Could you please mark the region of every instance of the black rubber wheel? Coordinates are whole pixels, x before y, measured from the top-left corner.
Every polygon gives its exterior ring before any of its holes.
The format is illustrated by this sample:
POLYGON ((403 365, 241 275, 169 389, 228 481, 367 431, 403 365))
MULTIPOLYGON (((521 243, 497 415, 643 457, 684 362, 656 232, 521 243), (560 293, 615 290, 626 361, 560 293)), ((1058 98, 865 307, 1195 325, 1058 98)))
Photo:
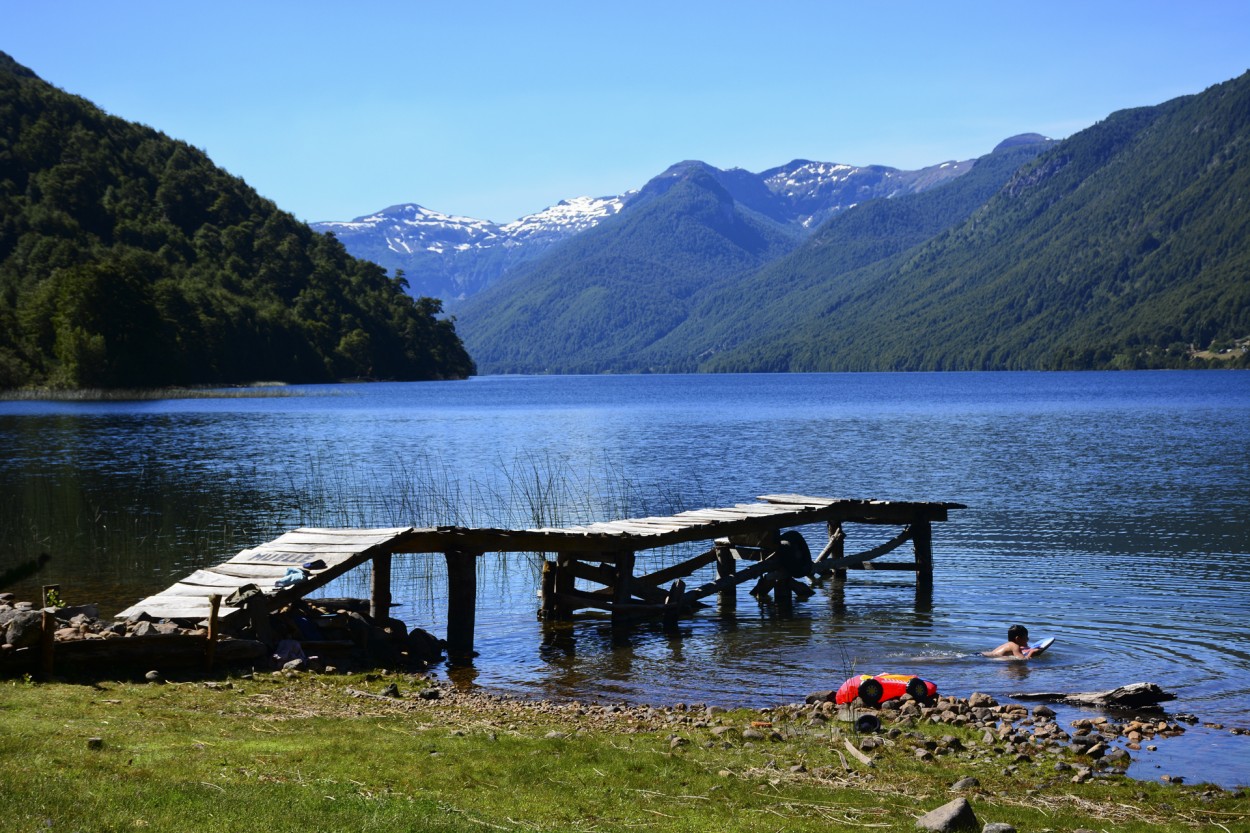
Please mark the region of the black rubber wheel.
POLYGON ((787 573, 797 579, 806 578, 812 573, 813 561, 810 549, 802 535, 796 530, 789 530, 779 535, 779 545, 778 550, 787 573))
POLYGON ((914 677, 907 682, 906 691, 912 698, 918 701, 922 701, 928 699, 928 691, 925 683, 920 677, 914 677))
POLYGON ((866 714, 858 717, 855 723, 856 731, 862 734, 874 733, 880 730, 881 726, 880 720, 876 714, 866 714))
POLYGON ((862 680, 858 688, 858 697, 867 706, 874 707, 879 704, 884 693, 884 688, 880 681, 873 678, 862 680))

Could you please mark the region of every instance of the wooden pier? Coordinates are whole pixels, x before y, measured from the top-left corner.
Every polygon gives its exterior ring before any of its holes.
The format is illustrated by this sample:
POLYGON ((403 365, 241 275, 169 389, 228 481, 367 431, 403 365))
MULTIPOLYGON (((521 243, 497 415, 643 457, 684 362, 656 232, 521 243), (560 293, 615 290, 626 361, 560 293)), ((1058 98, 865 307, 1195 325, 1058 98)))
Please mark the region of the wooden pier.
POLYGON ((692 610, 707 596, 719 595, 722 609, 733 609, 738 585, 754 580, 753 596, 769 596, 781 607, 812 595, 811 581, 830 576, 844 582, 847 569, 888 569, 915 572, 918 588, 932 587, 932 523, 947 520, 948 510, 965 508, 962 504, 821 498, 796 495, 765 495, 755 503, 564 528, 506 529, 456 527, 360 529, 296 529, 260 546, 242 551, 222 564, 201 570, 118 614, 120 620, 142 613, 157 618, 229 623, 243 618, 254 623, 261 638, 268 613, 312 593, 351 569, 371 563, 370 611, 375 619, 390 616, 392 555, 403 553, 443 553, 447 566, 447 653, 453 661, 473 657, 478 557, 494 552, 529 552, 553 555, 544 560, 539 616, 564 620, 585 609, 604 611, 619 621, 654 615, 671 620, 692 610), (881 546, 849 556, 844 553, 844 524, 899 525, 902 532, 881 546), (707 541, 708 548, 695 556, 642 576, 634 573, 637 552, 707 541), (827 541, 815 557, 797 528, 823 523, 827 541), (695 572, 714 563, 716 577, 692 588, 684 584, 695 572), (877 560, 911 541, 911 557, 901 561, 877 560), (303 570, 304 579, 285 587, 282 580, 293 570, 303 570))

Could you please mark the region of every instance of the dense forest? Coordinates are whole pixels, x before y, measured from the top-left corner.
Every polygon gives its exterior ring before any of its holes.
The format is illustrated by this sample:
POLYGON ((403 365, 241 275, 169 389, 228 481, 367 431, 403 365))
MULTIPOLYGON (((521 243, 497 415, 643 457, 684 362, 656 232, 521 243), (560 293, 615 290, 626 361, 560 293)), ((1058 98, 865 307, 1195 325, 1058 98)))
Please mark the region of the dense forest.
MULTIPOLYGON (((1250 73, 1200 93, 1155 106, 1122 111, 1060 143, 1021 169, 972 216, 919 246, 856 270, 822 269, 829 261, 817 255, 805 274, 832 276, 787 296, 785 306, 757 310, 754 320, 780 328, 769 337, 757 333, 708 358, 699 369, 718 371, 920 370, 1250 367, 1246 346, 1250 334, 1250 191, 1250 73)), ((776 267, 756 279, 777 278, 776 267)))
POLYGON ((805 282, 823 284, 827 275, 871 263, 915 245, 968 216, 1008 180, 1016 169, 1046 148, 1049 141, 1037 136, 999 148, 976 162, 968 173, 921 192, 889 199, 874 199, 834 217, 804 242, 798 231, 735 198, 706 165, 688 162, 649 184, 623 213, 517 270, 517 274, 461 304, 457 310, 463 335, 481 366, 500 373, 697 372, 703 359, 756 334, 759 310, 781 304, 805 282))
POLYGON ((691 299, 730 275, 752 269, 791 250, 798 242, 795 231, 742 207, 704 166, 692 166, 654 191, 644 189, 625 212, 551 250, 548 255, 517 268, 517 274, 481 292, 456 308, 466 342, 480 345, 493 372, 554 373, 591 373, 636 369, 637 355, 685 320, 691 299))
POLYGON ((475 368, 438 300, 409 297, 403 276, 389 277, 380 266, 351 257, 332 236, 318 234, 215 165, 200 150, 149 128, 109 116, 83 99, 61 92, 0 52, 0 387, 133 387, 241 383, 262 380, 302 383, 362 378, 413 380, 465 377, 475 368))
POLYGON ((1202 92, 1154 106, 1122 111, 1058 143, 1004 144, 961 177, 922 193, 866 201, 831 218, 801 245, 762 247, 750 258, 727 259, 734 237, 701 235, 704 247, 676 247, 678 224, 693 216, 758 220, 739 204, 718 200, 716 213, 703 210, 711 190, 692 179, 647 207, 648 221, 623 214, 595 230, 594 247, 572 241, 458 309, 459 329, 484 372, 731 372, 1250 367, 1250 88, 1250 73, 1202 92), (716 269, 692 270, 691 263, 711 253, 719 259, 716 269))

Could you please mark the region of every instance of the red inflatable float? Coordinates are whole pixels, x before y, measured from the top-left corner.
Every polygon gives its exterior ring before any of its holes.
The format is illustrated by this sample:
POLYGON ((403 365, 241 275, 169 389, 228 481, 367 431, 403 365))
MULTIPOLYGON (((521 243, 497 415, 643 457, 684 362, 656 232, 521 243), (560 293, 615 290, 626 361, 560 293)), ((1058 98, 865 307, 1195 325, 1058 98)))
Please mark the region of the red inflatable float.
POLYGON ((859 675, 846 680, 836 692, 835 700, 836 704, 848 704, 857 698, 866 705, 871 706, 909 694, 916 700, 927 701, 934 699, 937 695, 937 685, 914 675, 894 674, 880 674, 876 675, 859 675))

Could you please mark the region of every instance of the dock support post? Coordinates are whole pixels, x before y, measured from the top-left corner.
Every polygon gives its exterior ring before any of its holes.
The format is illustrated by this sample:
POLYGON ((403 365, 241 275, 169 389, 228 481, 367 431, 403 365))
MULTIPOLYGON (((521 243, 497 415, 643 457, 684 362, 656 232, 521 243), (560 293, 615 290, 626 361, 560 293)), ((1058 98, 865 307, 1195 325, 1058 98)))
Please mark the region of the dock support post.
POLYGON ((392 597, 391 590, 391 573, 392 557, 390 552, 383 552, 373 556, 371 564, 370 609, 370 616, 374 623, 380 625, 390 618, 392 597))
POLYGON ((556 619, 558 612, 558 600, 556 594, 556 574, 557 566, 555 562, 544 559, 541 572, 540 605, 539 618, 547 620, 556 619))
MULTIPOLYGON (((828 527, 831 558, 838 562, 845 556, 845 533, 840 522, 829 522, 828 527)), ((845 583, 847 576, 847 572, 845 568, 833 570, 834 583, 845 583)))
POLYGON ((477 553, 452 551, 445 553, 448 570, 447 652, 450 662, 468 662, 475 656, 474 639, 477 579, 476 573, 477 553))
POLYGON ((215 663, 216 648, 219 635, 219 610, 222 598, 220 594, 213 593, 209 596, 210 612, 208 619, 206 652, 205 656, 207 669, 211 671, 215 663))
MULTIPOLYGON (((736 561, 731 547, 717 544, 715 548, 716 566, 717 580, 730 579, 736 574, 736 561)), ((736 609, 737 597, 737 584, 731 584, 718 594, 720 609, 724 612, 731 612, 736 609)))
POLYGON ((616 554, 616 559, 614 568, 613 607, 611 614, 614 621, 621 618, 618 612, 618 605, 630 603, 632 596, 633 573, 636 559, 634 552, 621 552, 616 554))
POLYGON ((925 589, 931 590, 933 578, 932 551, 932 528, 929 519, 915 519, 911 525, 911 532, 915 557, 917 586, 918 590, 925 589))
POLYGON ((557 553, 557 558, 554 570, 554 584, 555 594, 554 619, 567 620, 572 618, 572 610, 568 602, 569 595, 575 588, 575 577, 573 571, 574 556, 566 553, 557 553))

